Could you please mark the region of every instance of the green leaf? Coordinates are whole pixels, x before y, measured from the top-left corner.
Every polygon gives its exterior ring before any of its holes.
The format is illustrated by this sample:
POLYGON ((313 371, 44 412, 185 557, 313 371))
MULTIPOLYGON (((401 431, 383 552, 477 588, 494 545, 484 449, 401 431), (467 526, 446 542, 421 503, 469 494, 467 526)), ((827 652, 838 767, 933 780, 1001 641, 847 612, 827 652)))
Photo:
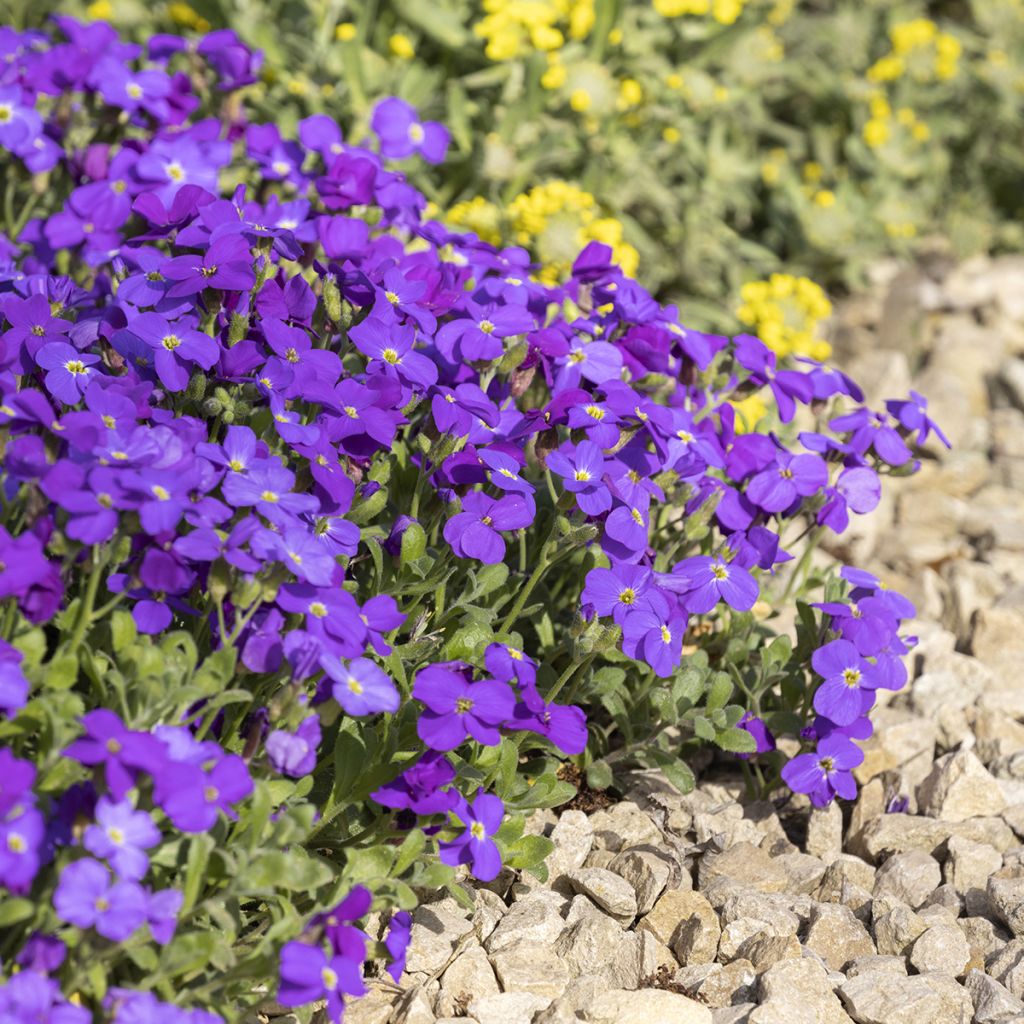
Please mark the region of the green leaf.
POLYGON ((539 868, 554 849, 554 843, 549 839, 543 836, 530 834, 523 836, 510 845, 506 851, 505 862, 509 867, 535 872, 539 868))
POLYGON ((707 696, 706 706, 709 711, 724 707, 733 693, 733 683, 727 674, 719 671, 715 675, 707 696))
POLYGON ((607 790, 613 783, 613 773, 610 765, 604 760, 599 760, 594 762, 587 767, 586 774, 587 783, 592 789, 599 790, 607 790))
POLYGON ((31 917, 35 909, 35 903, 31 900, 23 898, 7 898, 0 905, 0 928, 7 928, 26 920, 31 917))
POLYGON ((656 747, 651 746, 644 749, 651 760, 662 770, 669 782, 679 790, 684 795, 692 791, 695 785, 695 779, 692 771, 686 763, 676 755, 656 747))
POLYGON ((70 689, 77 682, 79 665, 77 654, 65 653, 54 658, 45 666, 44 675, 44 684, 48 689, 61 690, 70 689))
POLYGON ((208 833, 200 833, 192 836, 189 841, 189 848, 186 865, 183 888, 183 899, 181 913, 185 913, 192 908, 197 899, 204 881, 205 869, 211 853, 215 845, 214 837, 208 833))
POLYGON ((394 874, 400 876, 418 859, 426 847, 427 843, 427 838, 422 829, 414 828, 408 834, 397 851, 392 869, 394 874))
POLYGON ((730 752, 741 753, 754 753, 756 749, 756 741, 752 734, 743 729, 735 728, 731 728, 719 731, 715 737, 715 743, 722 749, 730 752))

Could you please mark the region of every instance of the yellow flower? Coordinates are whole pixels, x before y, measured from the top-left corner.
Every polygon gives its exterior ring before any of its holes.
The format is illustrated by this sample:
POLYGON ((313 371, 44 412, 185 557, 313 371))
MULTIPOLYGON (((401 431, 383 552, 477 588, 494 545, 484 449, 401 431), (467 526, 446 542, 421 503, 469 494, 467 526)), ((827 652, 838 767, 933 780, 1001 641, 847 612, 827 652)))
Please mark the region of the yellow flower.
POLYGON ((918 121, 911 127, 911 132, 914 139, 922 142, 927 141, 930 137, 930 127, 925 123, 918 121))
POLYGON ((677 143, 681 138, 681 133, 678 128, 671 126, 665 126, 662 131, 662 136, 663 140, 669 143, 677 143))
POLYGON ((574 111, 582 113, 589 109, 592 103, 592 99, 589 93, 584 89, 574 89, 570 96, 570 105, 574 111))
POLYGON ((406 35, 399 33, 393 33, 389 39, 389 49, 392 54, 400 59, 407 60, 412 59, 415 55, 415 49, 413 43, 406 35))
POLYGON ((713 98, 715 102, 724 103, 730 98, 730 91, 727 87, 720 85, 715 85, 713 92, 713 98))
POLYGON ((804 163, 802 171, 804 179, 809 182, 816 182, 820 181, 823 175, 824 171, 820 163, 813 161, 808 161, 804 163))
POLYGON ((211 28, 210 23, 193 9, 187 2, 174 2, 169 5, 168 14, 173 21, 180 25, 191 28, 199 32, 206 32, 211 28))
POLYGON ((873 148, 877 148, 885 144, 889 139, 891 132, 889 122, 873 118, 864 125, 863 132, 863 136, 866 143, 873 148))
POLYGON ((110 20, 114 15, 114 8, 110 0, 95 0, 95 2, 89 4, 86 10, 87 17, 92 20, 110 20))
POLYGON ((751 281, 742 286, 736 314, 740 321, 753 329, 765 344, 780 356, 797 355, 819 359, 828 357, 828 345, 818 335, 819 322, 831 315, 831 305, 824 292, 816 283, 807 278, 784 274, 774 274, 766 281, 751 281))
POLYGON ((616 27, 610 30, 608 34, 608 41, 611 46, 618 46, 623 41, 623 33, 622 29, 616 27))
POLYGON ((287 89, 291 94, 300 96, 308 94, 309 89, 309 84, 306 82, 297 78, 290 78, 287 84, 287 89))
POLYGON ((621 81, 619 91, 619 104, 621 108, 633 107, 639 105, 643 98, 643 92, 639 82, 634 79, 625 79, 621 81))
POLYGON ((594 0, 577 0, 572 5, 569 16, 569 34, 574 39, 583 39, 589 34, 595 24, 596 16, 594 0))
POLYGON ((560 88, 565 83, 567 76, 567 69, 557 58, 557 54, 549 54, 549 63, 547 68, 541 77, 541 84, 544 89, 553 90, 560 88))
POLYGON ((820 190, 814 194, 814 201, 817 206, 824 208, 830 208, 835 205, 836 199, 834 192, 830 190, 820 190))
POLYGON ((904 71, 904 63, 902 58, 893 54, 890 54, 879 59, 867 72, 868 81, 877 82, 891 81, 900 77, 904 71))
POLYGON ((761 420, 767 416, 768 410, 767 404, 760 394, 755 393, 740 400, 735 400, 730 402, 736 413, 735 425, 737 433, 745 433, 752 432, 761 420))
POLYGON ((358 33, 355 24, 351 22, 344 22, 337 26, 335 32, 335 36, 338 41, 346 42, 355 39, 358 33))
POLYGON ((665 81, 668 88, 675 90, 682 89, 684 82, 683 75, 674 72, 667 75, 665 81))
MULTIPOLYGON (((444 219, 454 227, 460 227, 475 233, 484 241, 496 246, 502 243, 501 220, 501 213, 499 208, 482 197, 478 196, 468 201, 459 203, 452 207, 444 219)), ((439 212, 435 209, 433 216, 439 216, 439 212)))

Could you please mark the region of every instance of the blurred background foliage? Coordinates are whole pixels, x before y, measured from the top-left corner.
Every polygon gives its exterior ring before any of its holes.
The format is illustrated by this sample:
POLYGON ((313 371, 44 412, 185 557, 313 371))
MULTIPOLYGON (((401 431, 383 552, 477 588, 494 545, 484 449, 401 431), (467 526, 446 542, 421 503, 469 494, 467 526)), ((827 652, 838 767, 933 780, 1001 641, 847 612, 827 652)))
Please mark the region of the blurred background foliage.
MULTIPOLYGON (((822 355, 813 324, 829 307, 804 274, 833 294, 858 286, 868 266, 881 257, 943 246, 956 255, 1024 248, 1024 0, 339 0, 71 0, 55 5, 61 12, 108 20, 141 42, 157 31, 183 33, 228 27, 265 53, 262 81, 251 88, 263 115, 287 133, 303 115, 325 110, 341 123, 350 141, 365 137, 371 105, 383 95, 398 94, 452 130, 449 160, 436 169, 410 159, 408 172, 448 223, 530 248, 552 276, 565 269, 582 242, 595 238, 613 245, 621 262, 661 298, 684 302, 688 324, 734 330, 738 321, 778 334, 777 348, 822 355)), ((42 21, 49 9, 40 0, 0 0, 22 24, 42 21)))

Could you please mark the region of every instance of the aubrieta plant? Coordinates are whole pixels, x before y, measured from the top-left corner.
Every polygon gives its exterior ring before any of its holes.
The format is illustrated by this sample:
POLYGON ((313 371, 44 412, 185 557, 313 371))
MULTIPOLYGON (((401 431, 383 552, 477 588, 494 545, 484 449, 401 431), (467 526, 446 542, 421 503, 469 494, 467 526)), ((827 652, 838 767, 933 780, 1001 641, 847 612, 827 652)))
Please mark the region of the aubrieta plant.
POLYGON ((400 980, 416 894, 444 887, 468 902, 461 878, 495 879, 504 867, 542 873, 549 841, 523 832, 528 811, 566 802, 578 777, 604 789, 625 766, 659 766, 681 790, 694 784, 686 759, 703 745, 741 755, 753 788, 805 792, 816 805, 850 795, 877 690, 902 686, 908 602, 856 568, 810 574, 812 540, 878 503, 881 476, 914 469, 914 448, 935 430, 919 395, 873 412, 848 377, 805 359, 781 363, 756 337, 694 333, 611 263, 607 245, 589 243, 561 284, 541 284, 523 249, 500 249, 424 218, 425 201, 387 161, 444 158, 448 132, 398 100, 383 100, 372 118, 377 142, 346 140, 339 125, 321 114, 302 121, 295 139, 247 119, 240 93, 260 64, 231 32, 127 45, 108 25, 57 18, 52 33, 1 31, 0 138, 4 159, 0 361, 3 524, 0 530, 0 1017, 7 1021, 209 1024, 274 997, 307 1020, 320 1002, 335 1022, 373 973, 400 980), (742 418, 752 396, 770 410, 756 432, 742 418), (804 752, 785 763, 777 735, 797 736, 804 752), (771 626, 796 601, 795 639, 771 626))

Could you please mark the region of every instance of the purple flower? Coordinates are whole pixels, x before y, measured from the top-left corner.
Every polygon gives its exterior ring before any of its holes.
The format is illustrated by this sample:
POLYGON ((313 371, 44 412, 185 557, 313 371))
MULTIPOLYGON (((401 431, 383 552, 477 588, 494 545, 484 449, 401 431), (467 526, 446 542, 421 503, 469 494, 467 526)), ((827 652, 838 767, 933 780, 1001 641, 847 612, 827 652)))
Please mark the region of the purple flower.
POLYGON ((121 878, 132 881, 140 880, 146 873, 149 862, 145 850, 160 842, 161 834, 146 811, 136 810, 128 801, 116 802, 101 796, 96 805, 96 823, 86 827, 82 843, 90 853, 109 862, 115 873, 121 878))
POLYGON ((512 716, 515 703, 513 693, 507 684, 489 680, 471 683, 461 673, 443 665, 435 664, 420 670, 416 675, 412 695, 426 706, 417 723, 417 732, 423 742, 433 750, 446 751, 456 749, 469 736, 481 744, 493 746, 500 742, 500 729, 512 716))
POLYGON ((366 658, 356 658, 346 664, 330 653, 324 652, 320 658, 320 665, 332 682, 331 694, 348 715, 360 716, 384 712, 395 713, 400 707, 400 697, 391 679, 374 663, 366 658))
POLYGON ((657 580, 661 587, 681 595, 682 602, 691 614, 704 614, 712 610, 719 601, 723 600, 735 610, 749 611, 757 600, 759 591, 758 584, 749 571, 733 562, 728 564, 721 557, 703 556, 694 556, 677 563, 670 574, 658 574, 657 580))
POLYGON ((755 475, 750 481, 745 492, 748 499, 767 512, 776 513, 786 510, 800 498, 810 496, 822 488, 828 482, 828 472, 826 464, 820 456, 812 454, 792 455, 786 452, 779 452, 774 463, 755 475))
POLYGON ((579 755, 585 750, 588 738, 586 716, 582 709, 574 705, 562 705, 545 702, 535 690, 526 689, 524 693, 524 701, 516 706, 513 719, 508 727, 513 730, 528 730, 546 738, 556 747, 567 755, 579 755))
POLYGON ((253 790, 253 783, 244 761, 236 755, 226 755, 208 772, 195 765, 176 765, 173 774, 162 783, 160 803, 175 827, 185 832, 196 833, 208 831, 214 824, 220 811, 230 815, 232 806, 247 797, 253 790))
POLYGON ((81 352, 65 342, 54 342, 41 346, 35 358, 38 366, 48 371, 45 377, 46 388, 52 395, 68 405, 75 405, 80 401, 84 392, 94 378, 94 372, 91 367, 101 361, 98 356, 81 352))
POLYGON ((781 774, 783 780, 793 791, 807 794, 815 806, 825 806, 836 796, 852 800, 856 795, 856 785, 851 771, 864 761, 864 752, 841 733, 834 732, 818 742, 816 752, 797 755, 783 767, 781 774))
POLYGON ((270 733, 265 742, 265 749, 272 768, 277 772, 294 777, 301 777, 310 773, 316 767, 317 751, 321 738, 320 718, 315 714, 306 716, 294 734, 281 730, 275 730, 270 733))
POLYGON ((578 507, 588 515, 596 516, 609 510, 612 504, 611 494, 603 479, 605 464, 602 449, 592 441, 583 441, 574 447, 568 443, 547 456, 547 465, 550 470, 562 478, 565 489, 575 494, 578 507))
POLYGON ((176 929, 178 917, 183 903, 183 893, 174 889, 165 889, 148 893, 147 920, 153 939, 162 945, 166 945, 172 939, 176 929))
POLYGON ((404 158, 417 151, 428 163, 438 164, 444 160, 450 137, 446 128, 438 122, 419 122, 415 108, 395 96, 379 101, 374 109, 370 126, 378 136, 382 155, 389 158, 404 158))
POLYGON ((145 922, 147 902, 145 890, 133 881, 112 881, 106 868, 96 860, 84 859, 72 863, 63 870, 53 898, 54 908, 60 918, 83 929, 93 927, 101 936, 116 942, 124 941, 145 922))
POLYGON ((680 609, 670 609, 667 602, 647 603, 633 610, 622 622, 623 643, 622 648, 624 653, 637 660, 644 660, 661 678, 669 677, 680 662, 682 644, 687 624, 687 617, 680 609))
POLYGON ((917 431, 916 443, 921 446, 926 442, 929 435, 934 433, 947 449, 951 448, 951 442, 938 426, 927 414, 927 399, 916 391, 911 390, 909 401, 886 400, 886 407, 890 414, 909 432, 917 431))
MULTIPOLYGON (((133 318, 126 332, 119 332, 122 336, 128 334, 141 340, 150 350, 156 373, 162 383, 169 391, 176 392, 183 391, 188 384, 190 369, 196 364, 207 371, 214 366, 220 355, 220 348, 213 338, 197 329, 187 321, 170 322, 158 313, 142 313, 133 318)), ((116 335, 113 342, 116 348, 119 340, 116 335)))
POLYGON ((463 832, 456 840, 439 842, 439 855, 442 862, 453 866, 468 864, 477 880, 487 882, 496 878, 501 869, 501 857, 497 846, 491 837, 500 829, 504 815, 504 804, 497 796, 486 794, 481 788, 472 804, 463 799, 452 812, 466 826, 463 832))
POLYGON ((505 557, 505 542, 498 531, 507 531, 525 528, 533 522, 536 510, 532 498, 528 495, 512 494, 496 499, 479 492, 470 492, 462 499, 462 511, 454 515, 445 523, 443 534, 457 556, 464 558, 473 558, 486 564, 500 563, 505 557))
POLYGON ((398 983, 405 968, 407 950, 411 939, 411 929, 412 919, 410 914, 405 911, 400 911, 392 915, 389 925, 388 932, 384 940, 384 944, 391 958, 391 962, 386 969, 394 982, 398 983))
POLYGON ((616 623, 621 625, 628 614, 639 606, 649 603, 646 597, 651 587, 654 573, 648 568, 619 563, 611 568, 594 568, 587 573, 584 589, 581 596, 581 604, 592 607, 599 616, 611 615, 616 623))
POLYGON ((31 805, 17 810, 5 820, 0 820, 0 883, 14 894, 20 894, 28 891, 40 866, 46 830, 46 823, 41 813, 31 805))
POLYGON ((839 726, 849 725, 862 714, 864 690, 873 690, 877 686, 874 666, 862 658, 854 644, 839 638, 816 650, 812 656, 813 669, 825 680, 814 694, 814 707, 817 712, 839 726))
POLYGON ((440 751, 427 751, 416 763, 407 768, 395 779, 371 793, 372 799, 384 806, 396 809, 408 809, 420 815, 429 815, 446 812, 454 806, 459 797, 457 791, 452 788, 445 789, 455 778, 455 770, 440 751))
POLYGON ((27 701, 29 690, 29 683, 20 666, 23 656, 21 652, 0 640, 0 710, 9 715, 24 707, 27 701))
POLYGON ((437 366, 426 356, 414 350, 416 330, 410 325, 387 324, 383 321, 371 316, 349 331, 349 336, 359 350, 371 359, 370 370, 392 375, 411 387, 422 390, 435 383, 438 378, 437 366))
POLYGON ((285 1006, 300 1006, 326 999, 328 1016, 337 1024, 341 1021, 344 1009, 344 995, 361 996, 366 992, 362 979, 362 964, 338 954, 329 958, 321 947, 297 941, 292 941, 285 944, 280 953, 280 980, 277 1000, 285 1006))
POLYGON ((64 755, 89 766, 104 765, 107 785, 113 799, 121 801, 134 784, 134 774, 141 769, 147 770, 161 761, 163 754, 162 744, 148 733, 129 730, 113 711, 101 708, 89 712, 80 719, 87 735, 71 743, 64 751, 64 755))
POLYGON ((195 295, 207 288, 229 291, 248 291, 254 284, 256 279, 248 243, 240 234, 223 235, 212 243, 205 254, 184 255, 171 258, 164 266, 163 273, 168 280, 175 282, 167 293, 171 298, 195 295))
POLYGON ((749 711, 744 713, 737 723, 737 727, 747 732, 754 738, 756 746, 754 753, 742 753, 737 755, 740 759, 747 760, 756 755, 769 752, 776 749, 776 742, 774 737, 763 720, 749 711))

